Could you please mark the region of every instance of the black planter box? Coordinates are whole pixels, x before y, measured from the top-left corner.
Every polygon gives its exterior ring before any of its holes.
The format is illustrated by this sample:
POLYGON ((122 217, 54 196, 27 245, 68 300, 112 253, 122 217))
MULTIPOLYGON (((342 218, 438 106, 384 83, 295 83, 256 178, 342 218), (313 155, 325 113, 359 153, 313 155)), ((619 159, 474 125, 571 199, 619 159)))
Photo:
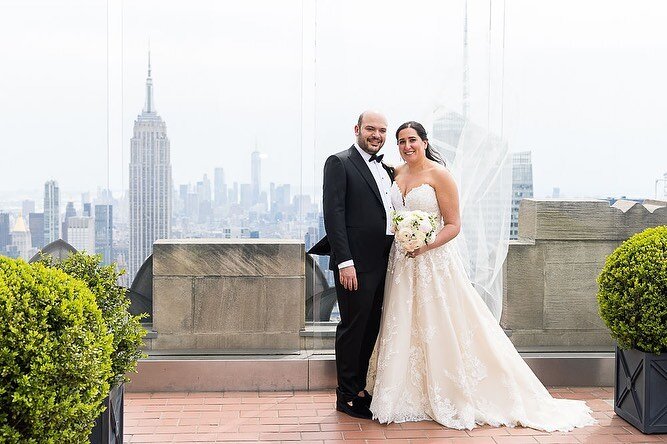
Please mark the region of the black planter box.
POLYGON ((95 424, 90 436, 90 444, 123 444, 123 413, 124 391, 124 383, 113 387, 110 391, 109 396, 102 402, 107 409, 96 419, 95 424))
POLYGON ((667 433, 667 353, 657 355, 632 349, 622 350, 616 346, 614 405, 614 410, 616 414, 645 434, 662 433, 667 433))

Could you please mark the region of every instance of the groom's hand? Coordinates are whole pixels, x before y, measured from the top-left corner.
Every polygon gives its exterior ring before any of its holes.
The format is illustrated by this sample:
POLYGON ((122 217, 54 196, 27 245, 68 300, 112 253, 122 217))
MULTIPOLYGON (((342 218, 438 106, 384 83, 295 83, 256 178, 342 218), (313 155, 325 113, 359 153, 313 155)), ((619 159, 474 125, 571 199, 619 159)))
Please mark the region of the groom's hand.
POLYGON ((340 277, 340 281, 342 285, 346 290, 351 291, 356 291, 358 288, 358 283, 356 274, 356 270, 354 266, 351 266, 340 269, 339 273, 340 277))

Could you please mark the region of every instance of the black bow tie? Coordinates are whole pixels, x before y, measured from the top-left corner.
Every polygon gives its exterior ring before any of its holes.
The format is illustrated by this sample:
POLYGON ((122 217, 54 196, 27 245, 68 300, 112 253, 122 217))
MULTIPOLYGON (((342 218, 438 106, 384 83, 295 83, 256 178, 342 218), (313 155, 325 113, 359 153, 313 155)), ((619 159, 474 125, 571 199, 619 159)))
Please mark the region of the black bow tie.
POLYGON ((378 154, 380 155, 374 154, 372 154, 369 160, 369 162, 375 161, 379 163, 381 163, 384 156, 384 154, 378 154))

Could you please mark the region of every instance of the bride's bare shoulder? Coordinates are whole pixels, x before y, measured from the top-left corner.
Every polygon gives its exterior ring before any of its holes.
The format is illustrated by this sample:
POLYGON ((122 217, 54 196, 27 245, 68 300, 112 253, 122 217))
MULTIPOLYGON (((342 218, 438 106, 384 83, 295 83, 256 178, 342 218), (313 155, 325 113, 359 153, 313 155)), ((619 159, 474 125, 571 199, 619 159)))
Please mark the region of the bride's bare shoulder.
POLYGON ((406 165, 404 164, 400 164, 394 167, 394 175, 395 177, 402 173, 404 170, 406 165))
POLYGON ((452 189, 456 190, 456 184, 453 176, 449 170, 444 166, 439 164, 430 171, 431 179, 436 185, 434 188, 452 189))

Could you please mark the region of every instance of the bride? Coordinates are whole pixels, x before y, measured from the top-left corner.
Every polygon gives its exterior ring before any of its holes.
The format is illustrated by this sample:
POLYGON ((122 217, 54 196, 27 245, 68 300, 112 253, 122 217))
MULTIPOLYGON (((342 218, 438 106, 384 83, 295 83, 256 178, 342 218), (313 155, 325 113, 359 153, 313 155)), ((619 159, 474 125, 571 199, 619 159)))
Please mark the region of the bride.
POLYGON ((456 248, 451 242, 459 233, 460 223, 457 186, 438 153, 429 145, 426 132, 421 124, 411 121, 400 126, 396 133, 399 151, 405 163, 396 168, 390 197, 395 210, 421 210, 435 214, 440 221, 439 231, 434 241, 414 251, 406 251, 395 241, 389 259, 380 334, 377 347, 377 370, 370 409, 374 418, 383 423, 427 420, 432 419, 447 427, 458 429, 471 429, 480 424, 529 427, 547 431, 565 431, 595 423, 585 402, 553 398, 522 359, 470 282, 456 248))

